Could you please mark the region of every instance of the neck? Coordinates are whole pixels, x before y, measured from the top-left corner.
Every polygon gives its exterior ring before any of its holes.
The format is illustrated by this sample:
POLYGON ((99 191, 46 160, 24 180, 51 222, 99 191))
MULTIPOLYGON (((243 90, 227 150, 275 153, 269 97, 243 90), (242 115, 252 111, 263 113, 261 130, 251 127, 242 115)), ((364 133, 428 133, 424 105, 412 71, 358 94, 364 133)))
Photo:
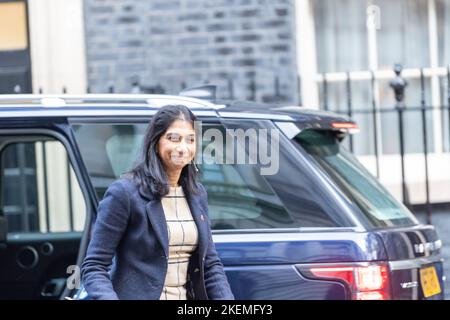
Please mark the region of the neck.
POLYGON ((168 180, 170 187, 176 187, 178 186, 178 182, 181 174, 181 170, 177 171, 174 171, 166 172, 168 179, 168 180))

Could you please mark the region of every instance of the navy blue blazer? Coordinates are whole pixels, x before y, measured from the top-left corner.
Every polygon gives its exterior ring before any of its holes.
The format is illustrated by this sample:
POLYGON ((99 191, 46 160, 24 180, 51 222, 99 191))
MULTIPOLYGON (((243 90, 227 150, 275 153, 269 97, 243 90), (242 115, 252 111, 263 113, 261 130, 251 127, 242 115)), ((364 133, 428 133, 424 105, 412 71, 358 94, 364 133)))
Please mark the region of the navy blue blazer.
MULTIPOLYGON (((81 267, 83 285, 91 299, 141 299, 152 300, 159 299, 162 292, 166 276, 168 259, 168 236, 167 227, 161 201, 138 186, 132 179, 123 178, 114 182, 108 189, 99 205, 98 212, 86 256, 81 267)), ((189 264, 187 290, 189 298, 202 300, 211 299, 234 299, 221 263, 216 251, 212 238, 208 213, 207 196, 204 186, 200 185, 200 194, 190 196, 186 191, 187 201, 198 229, 199 239, 198 249, 192 255, 189 264)))

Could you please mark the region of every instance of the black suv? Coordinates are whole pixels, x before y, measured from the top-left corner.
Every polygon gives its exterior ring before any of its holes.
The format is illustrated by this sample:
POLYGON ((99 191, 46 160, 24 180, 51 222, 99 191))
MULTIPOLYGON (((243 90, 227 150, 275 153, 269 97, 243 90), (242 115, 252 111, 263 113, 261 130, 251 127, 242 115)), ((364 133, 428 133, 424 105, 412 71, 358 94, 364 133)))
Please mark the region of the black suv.
POLYGON ((202 161, 198 161, 203 183, 207 189, 213 237, 236 299, 443 299, 443 270, 440 252, 441 243, 433 226, 419 224, 413 215, 381 186, 343 145, 347 136, 358 129, 355 123, 342 116, 298 107, 283 107, 244 102, 209 101, 182 96, 156 95, 94 95, 74 96, 0 95, 0 299, 58 299, 72 296, 79 286, 79 268, 89 240, 89 230, 96 216, 96 208, 107 187, 134 163, 147 123, 160 106, 171 104, 183 104, 190 108, 202 122, 202 161), (220 136, 226 145, 230 136, 240 138, 226 154, 211 149, 210 138, 220 136), (242 162, 230 160, 228 153, 245 155, 242 162))

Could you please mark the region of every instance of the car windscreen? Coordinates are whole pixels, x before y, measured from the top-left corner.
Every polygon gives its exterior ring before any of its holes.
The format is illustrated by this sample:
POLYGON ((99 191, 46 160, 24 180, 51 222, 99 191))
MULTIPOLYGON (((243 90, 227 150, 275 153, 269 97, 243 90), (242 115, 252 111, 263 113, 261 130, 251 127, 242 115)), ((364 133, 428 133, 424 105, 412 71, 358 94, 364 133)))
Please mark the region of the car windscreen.
POLYGON ((404 226, 410 226, 418 223, 416 219, 410 211, 402 204, 393 197, 381 184, 357 159, 354 155, 350 152, 340 143, 340 139, 335 131, 307 129, 302 131, 293 137, 292 139, 307 152, 338 186, 345 194, 360 210, 372 224, 373 227, 404 226))

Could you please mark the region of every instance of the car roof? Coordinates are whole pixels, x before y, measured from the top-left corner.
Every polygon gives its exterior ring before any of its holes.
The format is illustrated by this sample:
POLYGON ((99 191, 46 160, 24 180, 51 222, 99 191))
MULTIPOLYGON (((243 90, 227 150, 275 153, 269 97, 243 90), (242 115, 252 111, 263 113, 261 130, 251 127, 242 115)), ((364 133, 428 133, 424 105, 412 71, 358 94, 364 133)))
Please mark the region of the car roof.
POLYGON ((269 104, 247 101, 233 101, 219 100, 215 102, 221 105, 226 105, 226 112, 245 113, 252 114, 267 113, 271 115, 287 115, 293 119, 293 120, 302 122, 305 121, 319 120, 324 121, 347 122, 353 122, 352 120, 345 116, 331 112, 294 105, 281 105, 269 104))
POLYGON ((53 117, 98 116, 151 116, 162 106, 170 104, 182 104, 190 108, 196 115, 223 118, 241 118, 266 119, 306 123, 352 122, 349 118, 334 113, 297 106, 281 105, 275 105, 246 101, 238 101, 216 100, 212 102, 206 100, 183 96, 170 95, 138 94, 98 94, 70 95, 64 94, 56 95, 20 94, 0 95, 0 119, 11 118, 53 117))

